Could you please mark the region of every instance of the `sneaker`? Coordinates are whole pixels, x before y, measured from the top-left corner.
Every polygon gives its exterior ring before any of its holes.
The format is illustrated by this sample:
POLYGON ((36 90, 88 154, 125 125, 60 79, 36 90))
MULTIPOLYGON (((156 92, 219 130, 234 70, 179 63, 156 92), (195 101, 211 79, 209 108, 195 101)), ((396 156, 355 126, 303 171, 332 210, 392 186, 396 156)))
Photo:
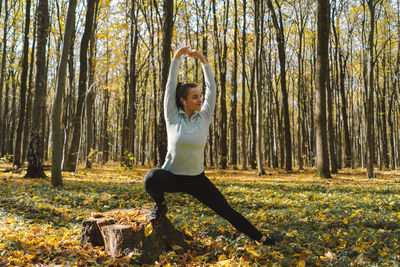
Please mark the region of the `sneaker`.
POLYGON ((283 240, 283 236, 280 234, 276 232, 268 234, 264 234, 266 238, 266 240, 262 242, 265 245, 271 246, 275 246, 275 245, 283 240))
POLYGON ((154 203, 152 210, 150 212, 147 217, 147 220, 151 222, 157 220, 158 220, 166 215, 167 211, 167 207, 165 203, 161 204, 154 203))

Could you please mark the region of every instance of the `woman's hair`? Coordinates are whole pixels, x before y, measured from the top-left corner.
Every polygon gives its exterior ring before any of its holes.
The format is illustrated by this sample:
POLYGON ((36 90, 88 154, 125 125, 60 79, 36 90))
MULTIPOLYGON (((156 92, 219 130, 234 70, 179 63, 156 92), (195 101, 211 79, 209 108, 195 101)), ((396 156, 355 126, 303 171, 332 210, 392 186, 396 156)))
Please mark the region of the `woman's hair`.
POLYGON ((188 95, 189 91, 190 88, 194 88, 198 87, 198 84, 194 83, 186 83, 184 84, 180 82, 178 82, 176 88, 176 105, 183 110, 183 105, 181 101, 181 98, 186 99, 188 95))

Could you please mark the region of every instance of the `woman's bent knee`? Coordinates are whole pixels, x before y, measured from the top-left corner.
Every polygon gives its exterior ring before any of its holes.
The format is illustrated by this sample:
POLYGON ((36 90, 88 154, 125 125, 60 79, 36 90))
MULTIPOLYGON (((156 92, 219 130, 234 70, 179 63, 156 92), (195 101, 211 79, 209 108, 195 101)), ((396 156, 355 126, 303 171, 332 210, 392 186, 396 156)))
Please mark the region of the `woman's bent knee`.
POLYGON ((162 172, 166 170, 164 170, 159 168, 155 168, 146 173, 146 174, 144 177, 144 186, 146 190, 150 187, 152 187, 156 182, 162 175, 162 172))

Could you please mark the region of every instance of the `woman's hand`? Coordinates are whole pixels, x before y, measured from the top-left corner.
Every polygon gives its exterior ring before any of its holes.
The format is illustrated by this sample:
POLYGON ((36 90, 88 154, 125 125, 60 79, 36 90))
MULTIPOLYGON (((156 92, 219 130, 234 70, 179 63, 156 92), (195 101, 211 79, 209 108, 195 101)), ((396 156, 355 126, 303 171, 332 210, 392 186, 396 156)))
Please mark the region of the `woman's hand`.
POLYGON ((174 58, 176 59, 180 59, 182 55, 188 55, 194 51, 194 50, 191 49, 190 45, 186 46, 185 46, 178 49, 175 53, 174 58))
POLYGON ((204 65, 208 64, 207 60, 206 59, 202 53, 196 50, 191 50, 193 51, 188 54, 188 57, 198 58, 201 62, 204 65))

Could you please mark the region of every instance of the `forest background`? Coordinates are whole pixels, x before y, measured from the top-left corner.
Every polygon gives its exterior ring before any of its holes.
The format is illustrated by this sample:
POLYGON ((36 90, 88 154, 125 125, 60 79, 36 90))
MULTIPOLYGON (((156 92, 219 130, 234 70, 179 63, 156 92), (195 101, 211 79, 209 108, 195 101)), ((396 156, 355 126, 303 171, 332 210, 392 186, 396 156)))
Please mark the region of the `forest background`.
MULTIPOLYGON (((180 46, 188 44, 205 54, 213 69, 218 89, 218 101, 205 152, 205 164, 212 167, 257 168, 262 175, 264 166, 289 170, 317 165, 317 145, 318 127, 326 128, 326 141, 323 145, 329 153, 323 156, 333 173, 343 167, 369 167, 367 177, 373 177, 372 166, 377 164, 381 170, 398 168, 400 154, 399 85, 400 1, 330 1, 328 24, 329 52, 323 58, 329 59, 327 81, 322 90, 326 96, 323 103, 315 96, 319 92, 317 48, 317 1, 183 1, 159 3, 148 1, 94 1, 77 1, 68 25, 67 18, 68 1, 37 1, 4 1, 1 6, 2 26, 2 55, 0 79, 0 151, 2 156, 13 160, 16 170, 28 158, 28 176, 42 176, 42 162, 55 157, 64 170, 75 171, 80 158, 88 168, 94 160, 103 164, 110 160, 123 162, 127 167, 138 164, 161 165, 166 154, 166 136, 162 110, 162 100, 171 54, 180 46), (66 24, 70 29, 69 48, 65 49, 66 24), (318 115, 320 106, 326 120, 320 123, 318 115), (63 70, 64 79, 57 79, 58 72, 63 70), (53 145, 52 136, 61 141, 53 145)), ((179 78, 182 82, 197 81, 202 85, 203 77, 198 62, 184 60, 179 78)))

